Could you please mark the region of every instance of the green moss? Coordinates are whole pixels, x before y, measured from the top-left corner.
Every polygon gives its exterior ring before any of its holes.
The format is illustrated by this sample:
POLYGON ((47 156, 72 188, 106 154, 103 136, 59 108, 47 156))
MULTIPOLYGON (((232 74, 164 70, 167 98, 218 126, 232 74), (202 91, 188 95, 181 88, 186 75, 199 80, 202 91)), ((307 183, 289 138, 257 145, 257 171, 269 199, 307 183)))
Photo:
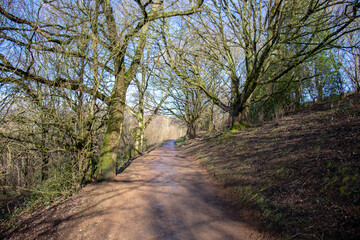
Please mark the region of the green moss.
POLYGON ((235 123, 232 128, 231 132, 234 133, 239 131, 242 130, 246 129, 246 125, 245 125, 241 123, 235 123))
POLYGON ((178 145, 186 141, 186 136, 182 136, 184 137, 181 137, 177 139, 176 140, 176 144, 178 144, 178 145))
POLYGON ((221 141, 230 137, 234 134, 233 133, 232 131, 229 131, 225 133, 220 136, 217 140, 218 143, 222 142, 221 141))
POLYGON ((110 153, 108 156, 103 156, 101 157, 101 161, 98 165, 97 172, 97 180, 102 181, 110 180, 114 178, 115 174, 115 161, 113 161, 113 158, 110 153))
POLYGON ((347 187, 348 186, 344 185, 340 187, 339 190, 341 196, 343 197, 347 197, 348 196, 347 187))

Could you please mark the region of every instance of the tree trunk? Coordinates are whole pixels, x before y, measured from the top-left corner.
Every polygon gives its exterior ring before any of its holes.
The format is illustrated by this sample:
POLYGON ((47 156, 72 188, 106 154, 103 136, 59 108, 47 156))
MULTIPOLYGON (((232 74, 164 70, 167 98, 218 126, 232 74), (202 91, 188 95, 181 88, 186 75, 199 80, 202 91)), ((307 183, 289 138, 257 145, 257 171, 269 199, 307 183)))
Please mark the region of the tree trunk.
MULTIPOLYGON (((357 60, 357 66, 355 65, 354 79, 355 83, 356 92, 359 93, 360 91, 360 56, 358 55, 356 56, 357 60)), ((355 61, 356 63, 356 60, 355 61)))
POLYGON ((186 134, 188 139, 194 139, 196 136, 196 126, 194 122, 190 122, 192 123, 188 123, 187 126, 187 132, 186 134))
MULTIPOLYGON (((42 152, 42 156, 41 175, 41 181, 44 181, 48 179, 49 175, 49 154, 42 152)), ((48 133, 48 130, 47 130, 45 125, 42 125, 41 143, 41 147, 44 149, 45 149, 46 141, 47 141, 46 137, 48 133)), ((41 116, 42 124, 46 122, 46 119, 44 119, 43 114, 41 116)))
POLYGON ((319 59, 315 59, 315 66, 314 64, 315 70, 315 77, 314 82, 315 80, 315 86, 317 93, 317 101, 320 102, 323 100, 323 82, 321 74, 320 67, 319 59))
POLYGON ((210 109, 209 117, 208 132, 211 132, 215 130, 214 117, 214 104, 215 103, 211 102, 210 109))
POLYGON ((113 89, 109 106, 109 117, 107 126, 107 130, 105 135, 100 157, 97 169, 97 179, 101 181, 106 180, 110 180, 114 178, 116 174, 116 163, 118 150, 120 143, 121 135, 123 124, 125 106, 126 92, 128 85, 126 82, 123 74, 122 74, 116 78, 115 85, 113 89))
POLYGON ((252 93, 247 100, 245 104, 239 104, 239 103, 235 106, 234 106, 229 115, 229 128, 232 129, 233 129, 235 125, 246 127, 250 126, 249 115, 249 106, 251 101, 252 93))
POLYGON ((300 83, 297 83, 295 89, 295 109, 297 112, 300 108, 301 104, 301 98, 302 96, 300 87, 300 83))
POLYGON ((319 82, 322 81, 317 78, 319 77, 315 77, 317 94, 317 101, 320 102, 323 100, 323 87, 321 83, 319 82))
POLYGON ((239 123, 246 126, 246 127, 250 126, 249 115, 249 106, 246 106, 239 114, 238 123, 239 123))
POLYGON ((136 130, 135 138, 135 142, 134 146, 137 153, 141 153, 143 150, 144 133, 143 125, 142 125, 139 121, 138 126, 136 130))
POLYGON ((137 116, 136 119, 137 117, 138 124, 135 135, 135 150, 139 153, 143 151, 144 131, 145 131, 144 120, 144 104, 145 80, 145 75, 143 71, 142 76, 143 74, 142 86, 139 90, 139 100, 137 116))

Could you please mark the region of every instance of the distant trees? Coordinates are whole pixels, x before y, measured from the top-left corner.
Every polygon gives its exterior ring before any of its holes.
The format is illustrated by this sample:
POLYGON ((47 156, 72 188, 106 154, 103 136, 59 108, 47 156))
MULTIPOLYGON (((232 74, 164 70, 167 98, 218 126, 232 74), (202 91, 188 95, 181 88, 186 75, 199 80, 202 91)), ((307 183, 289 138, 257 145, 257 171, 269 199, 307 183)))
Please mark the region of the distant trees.
POLYGON ((313 78, 310 82, 309 91, 310 97, 318 101, 322 101, 326 97, 336 94, 339 95, 344 92, 344 86, 341 74, 340 73, 340 68, 341 66, 339 61, 336 57, 334 53, 335 52, 327 51, 326 52, 322 52, 315 56, 314 57, 311 62, 312 64, 313 78))
POLYGON ((135 141, 134 146, 136 152, 139 153, 143 151, 145 146, 144 139, 145 130, 159 111, 164 102, 169 95, 169 90, 171 83, 163 80, 163 74, 161 64, 158 60, 159 57, 156 50, 154 50, 151 41, 147 48, 145 55, 139 67, 139 71, 134 77, 133 82, 135 89, 132 102, 126 106, 128 106, 127 110, 136 120, 136 125, 131 134, 135 141), (161 99, 157 99, 154 95, 158 95, 161 99), (147 116, 145 117, 145 112, 147 116))
POLYGON ((204 94, 200 89, 190 85, 189 83, 184 83, 180 80, 175 77, 172 81, 172 88, 169 93, 170 100, 166 103, 165 111, 175 116, 186 124, 187 132, 186 130, 186 135, 188 139, 194 139, 197 135, 197 124, 207 105, 208 100, 204 94))

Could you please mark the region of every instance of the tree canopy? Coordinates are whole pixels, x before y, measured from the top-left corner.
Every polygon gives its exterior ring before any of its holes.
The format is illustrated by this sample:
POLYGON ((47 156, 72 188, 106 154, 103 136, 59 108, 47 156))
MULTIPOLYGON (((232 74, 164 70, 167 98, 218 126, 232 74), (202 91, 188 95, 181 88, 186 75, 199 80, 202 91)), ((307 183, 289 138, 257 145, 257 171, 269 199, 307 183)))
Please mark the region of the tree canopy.
MULTIPOLYGON (((1 126, 0 137, 3 142, 1 166, 5 176, 18 175, 18 186, 33 186, 35 181, 45 182, 50 178, 48 169, 56 169, 60 152, 67 153, 59 163, 70 175, 77 187, 90 179, 109 180, 115 176, 119 149, 125 134, 132 134, 136 151, 140 153, 145 148, 144 131, 156 113, 173 115, 185 122, 188 138, 197 137, 196 129, 214 129, 217 121, 224 125, 224 113, 230 115, 228 124, 230 128, 237 124, 250 125, 253 120, 257 121, 279 112, 280 107, 289 109, 293 103, 297 107, 306 99, 321 100, 333 94, 340 94, 353 87, 359 92, 359 2, 339 0, 298 1, 286 0, 191 0, 133 0, 57 1, 16 0, 0 2, 0 68, 1 126), (136 126, 124 134, 123 127, 127 112, 137 120, 136 126), (36 164, 19 160, 21 155, 31 152, 38 160, 36 164), (19 168, 24 169, 21 173, 6 167, 14 159, 18 159, 19 168), (31 174, 39 176, 32 182, 23 183, 21 179, 30 179, 31 174), (129 97, 129 89, 136 92, 129 97), (9 147, 16 142, 20 147, 9 147)), ((1 181, 8 182, 4 176, 1 181)))

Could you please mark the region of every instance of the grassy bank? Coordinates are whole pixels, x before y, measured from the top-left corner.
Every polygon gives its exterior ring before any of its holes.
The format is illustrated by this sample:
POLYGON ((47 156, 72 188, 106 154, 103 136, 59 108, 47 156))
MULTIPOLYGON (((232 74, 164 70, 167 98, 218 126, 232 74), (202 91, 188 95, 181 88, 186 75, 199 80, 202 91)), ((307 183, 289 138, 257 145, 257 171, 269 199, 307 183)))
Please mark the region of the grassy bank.
POLYGON ((267 228, 281 233, 284 239, 360 239, 360 95, 351 95, 342 100, 325 102, 306 106, 302 111, 288 115, 277 121, 266 123, 260 127, 248 128, 244 130, 232 131, 211 137, 204 137, 184 142, 182 146, 191 155, 196 156, 212 175, 219 180, 238 203, 239 209, 244 208, 255 210, 258 221, 267 228))

